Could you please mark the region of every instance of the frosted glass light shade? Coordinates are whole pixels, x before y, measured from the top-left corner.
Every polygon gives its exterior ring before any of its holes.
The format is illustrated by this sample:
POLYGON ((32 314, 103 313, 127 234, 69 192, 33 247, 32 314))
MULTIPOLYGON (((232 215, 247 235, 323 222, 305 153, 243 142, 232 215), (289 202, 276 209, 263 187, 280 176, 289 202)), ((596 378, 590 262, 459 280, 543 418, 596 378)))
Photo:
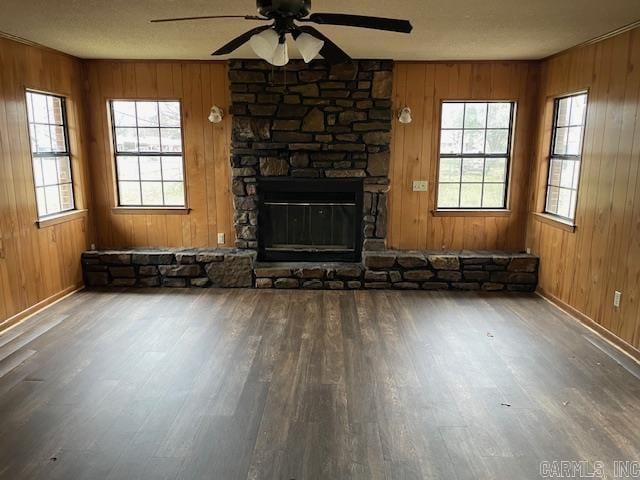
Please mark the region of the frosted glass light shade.
POLYGON ((277 66, 283 66, 287 64, 289 60, 287 44, 284 42, 278 44, 272 57, 269 61, 272 65, 277 66))
POLYGON ((317 56, 324 45, 324 41, 316 38, 309 34, 305 33, 301 33, 295 40, 297 47, 303 58, 306 64, 313 60, 317 56))
POLYGON ((400 123, 404 124, 408 124, 412 122, 411 108, 405 107, 400 110, 400 111, 398 115, 398 119, 400 123))
POLYGON ((279 35, 274 29, 269 29, 254 35, 250 38, 249 43, 254 52, 262 59, 270 62, 279 44, 279 35))

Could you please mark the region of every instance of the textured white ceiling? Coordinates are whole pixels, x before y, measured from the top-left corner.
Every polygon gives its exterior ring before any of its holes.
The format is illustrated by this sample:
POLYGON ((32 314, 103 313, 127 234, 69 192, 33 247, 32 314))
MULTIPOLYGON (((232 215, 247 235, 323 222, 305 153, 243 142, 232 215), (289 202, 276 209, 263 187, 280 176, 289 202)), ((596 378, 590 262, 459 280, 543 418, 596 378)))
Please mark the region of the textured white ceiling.
MULTIPOLYGON (((312 0, 312 11, 389 16, 410 19, 415 30, 409 35, 352 28, 319 26, 322 31, 354 58, 390 58, 398 60, 436 60, 533 59, 545 57, 640 19, 640 0, 341 0, 312 0)), ((0 30, 83 58, 144 59, 211 59, 209 55, 214 49, 259 23, 240 19, 208 20, 170 24, 149 24, 151 18, 221 14, 255 14, 255 2, 251 0, 2 0, 0 12, 0 30)), ((246 58, 254 56, 246 45, 231 57, 246 58)))

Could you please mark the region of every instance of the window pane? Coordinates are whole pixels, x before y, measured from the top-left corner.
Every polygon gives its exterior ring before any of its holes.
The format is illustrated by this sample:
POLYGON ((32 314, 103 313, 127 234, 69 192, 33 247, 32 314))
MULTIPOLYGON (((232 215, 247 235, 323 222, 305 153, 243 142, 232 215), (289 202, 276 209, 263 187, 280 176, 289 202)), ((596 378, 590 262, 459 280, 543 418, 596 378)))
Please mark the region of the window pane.
POLYGON ((33 162, 34 182, 36 187, 41 186, 45 183, 44 182, 41 164, 41 158, 37 157, 33 157, 33 162))
POLYGON ((484 163, 484 159, 470 158, 463 159, 462 178, 462 182, 483 182, 484 163))
POLYGON ((63 125, 62 103, 60 98, 49 95, 46 96, 48 105, 48 113, 49 115, 48 122, 52 124, 63 125))
POLYGON ((567 153, 567 144, 568 128, 556 128, 556 133, 554 149, 553 153, 557 155, 563 155, 567 153))
POLYGON ((44 185, 54 185, 58 183, 57 162, 56 157, 44 157, 41 158, 43 173, 44 185))
POLYGON ((160 152, 160 138, 159 129, 155 128, 138 128, 139 144, 139 152, 160 152))
POLYGON ((44 187, 38 187, 40 188, 36 188, 36 199, 38 215, 43 216, 47 214, 46 209, 46 203, 44 191, 44 187))
POLYGON ((164 182, 164 200, 166 205, 177 206, 184 206, 184 187, 182 182, 164 182))
POLYGON ((47 100, 45 95, 41 94, 31 93, 32 99, 33 117, 30 121, 37 123, 47 124, 49 120, 47 104, 47 100))
POLYGON ((64 128, 61 126, 50 126, 51 150, 53 152, 66 152, 66 145, 64 132, 64 128))
POLYGON ((180 127, 180 107, 179 102, 159 102, 159 106, 160 126, 165 127, 180 127))
POLYGON ((560 185, 562 169, 562 160, 556 159, 551 159, 550 163, 549 176, 548 183, 551 185, 558 186, 560 185))
POLYGON ((570 209, 570 213, 569 218, 574 219, 575 219, 576 210, 577 206, 577 191, 573 190, 571 193, 570 209))
POLYGON ((567 189, 561 188, 560 190, 559 188, 558 205, 557 214, 561 216, 569 218, 571 215, 571 192, 573 191, 567 189))
POLYGON ((163 128, 160 130, 161 134, 162 151, 169 153, 182 153, 182 144, 181 133, 179 128, 163 128))
POLYGON ((461 154, 462 138, 462 130, 441 130, 441 143, 440 150, 441 154, 461 154))
POLYGON ((472 154, 479 154, 484 153, 485 145, 485 130, 464 130, 464 138, 463 153, 472 154))
POLYGON ((34 128, 35 132, 36 144, 36 151, 39 153, 52 151, 51 138, 51 133, 48 125, 35 124, 34 128))
POLYGON ((461 173, 461 158, 441 158, 440 163, 439 182, 459 182, 461 173))
POLYGON ((459 194, 460 184, 440 184, 438 188, 438 208, 457 208, 459 205, 459 194))
POLYGON ((136 102, 137 116, 138 127, 155 127, 159 126, 158 109, 157 102, 136 102))
POLYGON ((505 184, 484 184, 483 194, 482 207, 487 208, 503 208, 505 199, 504 190, 505 184))
POLYGON ((561 171, 560 186, 567 188, 572 188, 573 182, 573 169, 576 162, 569 160, 563 160, 561 163, 561 171))
POLYGON ((162 182, 141 182, 142 190, 142 205, 155 206, 163 205, 162 182))
POLYGON ((486 149, 486 153, 493 154, 506 154, 508 150, 508 142, 509 130, 487 130, 486 149))
POLYGON ((442 129, 448 129, 452 128, 456 129, 460 129, 463 127, 464 107, 464 103, 451 103, 447 102, 442 104, 442 129))
POLYGON ((59 192, 57 184, 53 186, 48 186, 44 187, 46 203, 47 207, 47 214, 53 214, 59 212, 61 209, 59 192))
POLYGON ((63 184, 59 186, 60 190, 61 208, 62 211, 67 210, 73 209, 74 207, 73 193, 71 184, 63 184))
POLYGON ((162 164, 163 180, 174 180, 183 181, 183 162, 182 157, 162 157, 162 164))
POLYGON ((57 157, 58 177, 57 183, 67 183, 71 182, 71 172, 70 161, 69 157, 57 157))
POLYGON ((136 121, 135 102, 131 101, 112 101, 113 117, 113 122, 116 127, 136 127, 136 121))
POLYGON ((570 102, 570 98, 563 98, 558 101, 557 122, 557 126, 567 126, 569 123, 570 117, 569 119, 570 111, 569 113, 570 102))
POLYGON ((557 209, 559 194, 559 187, 549 186, 547 192, 546 211, 553 214, 557 214, 557 209))
MULTIPOLYGON (((140 170, 141 180, 162 180, 161 162, 159 157, 139 157, 140 166, 140 170)), ((143 191, 144 193, 144 186, 143 191)))
POLYGON ((118 179, 123 180, 139 180, 139 172, 138 157, 130 156, 118 156, 116 160, 117 164, 117 173, 118 179))
POLYGON ((586 112, 586 107, 587 95, 583 94, 572 97, 571 105, 570 124, 573 125, 583 125, 584 121, 584 117, 586 112))
POLYGON ((572 188, 577 190, 579 185, 580 168, 581 164, 578 160, 577 162, 575 162, 573 174, 572 188))
POLYGON ((117 151, 122 152, 134 152, 138 151, 138 147, 137 132, 136 128, 116 128, 116 147, 117 151))
POLYGON ((465 111, 464 128, 486 128, 487 103, 465 103, 465 111))
POLYGON ((484 182, 505 182, 506 178, 506 174, 507 158, 486 158, 485 163, 485 173, 484 182))
POLYGON ((461 184, 460 207, 467 208, 481 208, 482 184, 461 184))
POLYGON ((136 182, 121 181, 119 184, 119 197, 121 205, 141 205, 140 188, 140 183, 136 182))
POLYGON ((582 127, 570 127, 568 130, 568 137, 566 154, 573 155, 580 155, 581 153, 582 127))
POLYGON ((512 103, 489 103, 488 108, 487 128, 503 128, 508 129, 510 126, 512 103))

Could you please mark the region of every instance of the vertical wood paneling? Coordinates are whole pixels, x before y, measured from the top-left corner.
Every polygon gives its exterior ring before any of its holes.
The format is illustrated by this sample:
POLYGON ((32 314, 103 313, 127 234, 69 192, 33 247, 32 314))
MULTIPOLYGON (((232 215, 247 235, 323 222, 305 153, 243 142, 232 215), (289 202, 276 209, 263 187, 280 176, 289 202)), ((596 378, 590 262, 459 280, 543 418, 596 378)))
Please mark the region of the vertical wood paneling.
POLYGON ((90 243, 90 227, 87 217, 76 217, 65 222, 43 228, 36 227, 37 214, 28 131, 25 95, 25 87, 64 95, 67 100, 67 112, 76 204, 79 209, 87 209, 90 201, 87 185, 88 177, 87 167, 85 119, 83 114, 82 65, 80 61, 69 56, 0 38, 0 329, 9 325, 23 312, 62 293, 76 288, 82 281, 79 259, 80 254, 90 243))
POLYGON ((87 100, 90 114, 92 173, 93 188, 96 194, 96 222, 98 226, 97 244, 101 247, 162 246, 200 247, 217 245, 217 233, 225 233, 225 245, 233 245, 235 239, 232 221, 229 154, 230 126, 228 83, 226 65, 220 62, 164 62, 88 61, 85 65, 89 92, 87 100), (147 215, 113 213, 116 204, 113 151, 108 115, 108 100, 120 98, 174 98, 182 101, 185 176, 188 206, 191 210, 188 215, 166 214, 147 215), (220 106, 227 114, 222 124, 212 125, 207 119, 212 104, 220 106))
POLYGON ((394 248, 411 249, 496 249, 519 250, 524 249, 529 174, 534 125, 533 118, 537 101, 538 65, 534 62, 455 62, 449 63, 399 62, 395 64, 393 107, 395 111, 406 105, 412 109, 413 121, 410 125, 401 125, 394 116, 392 139, 389 246, 394 248), (435 216, 439 139, 440 107, 442 100, 516 100, 518 107, 511 166, 510 197, 510 216, 435 216), (413 180, 428 180, 429 192, 412 192, 413 180))
POLYGON ((531 214, 528 223, 527 243, 541 258, 540 286, 547 293, 574 308, 636 348, 640 347, 640 118, 640 29, 636 29, 593 45, 569 51, 545 61, 541 67, 541 85, 539 102, 541 113, 538 128, 540 134, 537 143, 531 195, 531 208, 534 212, 542 210, 544 203, 544 189, 550 138, 552 97, 584 89, 590 90, 575 231, 569 232, 539 221, 531 214), (614 290, 623 291, 621 308, 613 308, 614 290))

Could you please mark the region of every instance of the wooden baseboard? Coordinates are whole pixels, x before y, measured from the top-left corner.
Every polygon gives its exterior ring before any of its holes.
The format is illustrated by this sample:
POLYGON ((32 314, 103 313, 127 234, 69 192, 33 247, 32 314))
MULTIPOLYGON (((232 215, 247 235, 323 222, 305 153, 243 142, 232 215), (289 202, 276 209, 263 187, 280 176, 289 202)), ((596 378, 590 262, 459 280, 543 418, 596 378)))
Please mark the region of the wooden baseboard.
POLYGON ((19 323, 47 308, 69 296, 84 288, 83 282, 66 288, 28 308, 1 322, 0 323, 0 334, 4 332, 8 329, 15 326, 19 323))
POLYGON ((628 343, 589 317, 552 294, 539 287, 537 288, 536 293, 573 317, 596 334, 636 362, 640 364, 640 351, 632 345, 628 343))

